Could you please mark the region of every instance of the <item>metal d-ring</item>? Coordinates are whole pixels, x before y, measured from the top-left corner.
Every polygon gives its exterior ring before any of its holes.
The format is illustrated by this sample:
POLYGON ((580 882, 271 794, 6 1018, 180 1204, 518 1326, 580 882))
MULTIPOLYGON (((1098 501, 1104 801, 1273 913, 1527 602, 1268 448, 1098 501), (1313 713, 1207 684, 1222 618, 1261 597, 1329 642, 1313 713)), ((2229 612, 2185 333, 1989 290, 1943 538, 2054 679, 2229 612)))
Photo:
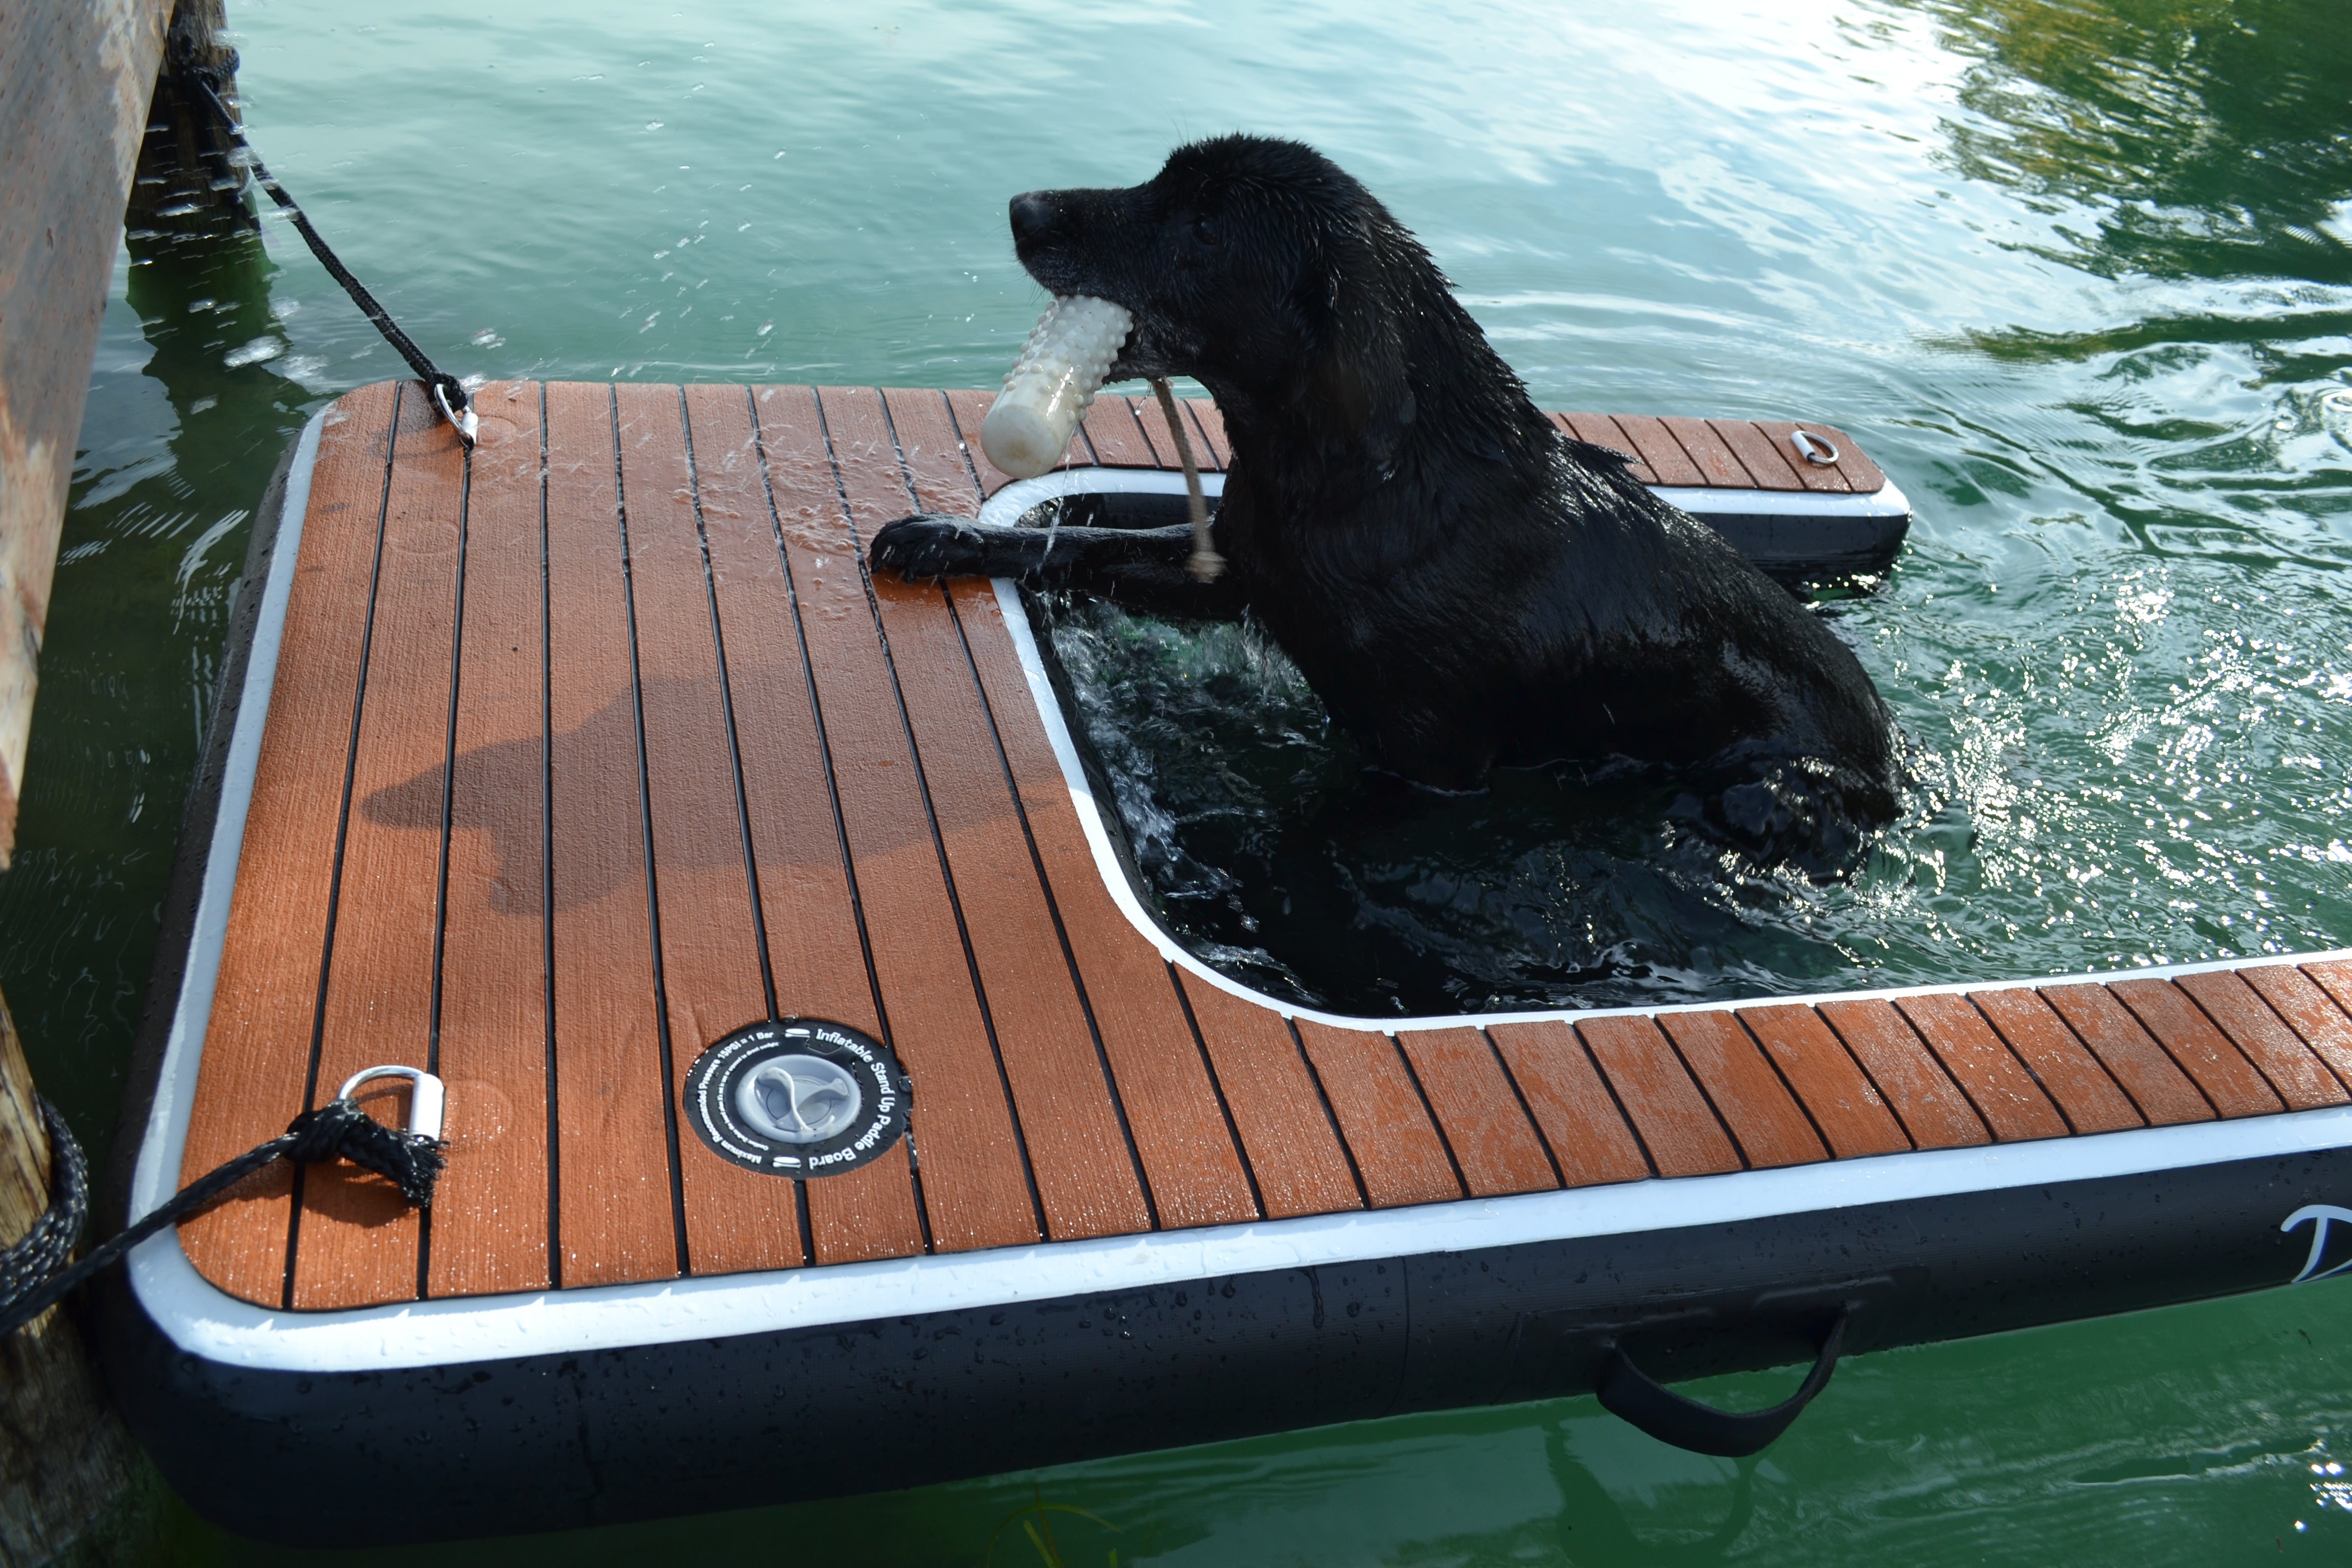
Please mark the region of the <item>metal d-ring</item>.
POLYGON ((448 397, 446 384, 437 382, 432 384, 433 398, 440 413, 455 430, 467 449, 471 450, 477 443, 478 429, 478 419, 469 399, 454 408, 448 397))
POLYGON ((1826 438, 1810 431, 1799 428, 1792 431, 1790 438, 1800 454, 1808 461, 1818 466, 1832 466, 1839 462, 1841 455, 1837 447, 1826 438))
POLYGON ((389 1065, 366 1068, 345 1081, 336 1098, 349 1100, 359 1087, 371 1080, 386 1078, 404 1078, 412 1080, 412 1098, 407 1131, 418 1136, 438 1140, 442 1131, 445 1116, 446 1089, 442 1080, 424 1069, 402 1065, 389 1065))

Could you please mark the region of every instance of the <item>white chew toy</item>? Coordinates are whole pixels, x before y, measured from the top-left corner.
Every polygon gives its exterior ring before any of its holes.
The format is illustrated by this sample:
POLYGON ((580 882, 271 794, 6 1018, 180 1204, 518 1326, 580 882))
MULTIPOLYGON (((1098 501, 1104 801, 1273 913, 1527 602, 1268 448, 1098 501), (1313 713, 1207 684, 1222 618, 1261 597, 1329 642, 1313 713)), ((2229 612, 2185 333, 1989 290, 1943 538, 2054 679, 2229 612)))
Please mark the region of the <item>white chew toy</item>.
POLYGON ((1034 478, 1056 466, 1133 324, 1129 310, 1110 301, 1086 296, 1056 297, 1032 331, 981 428, 982 444, 990 461, 1000 470, 1017 479, 1034 478))

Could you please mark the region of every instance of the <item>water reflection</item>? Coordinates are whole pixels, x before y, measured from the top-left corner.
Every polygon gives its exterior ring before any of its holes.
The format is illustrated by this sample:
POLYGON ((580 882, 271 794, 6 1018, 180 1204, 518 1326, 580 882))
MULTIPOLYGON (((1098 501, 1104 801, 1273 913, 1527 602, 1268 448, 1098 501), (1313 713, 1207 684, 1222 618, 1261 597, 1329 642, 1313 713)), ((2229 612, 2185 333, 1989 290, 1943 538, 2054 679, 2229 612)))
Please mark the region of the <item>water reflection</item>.
POLYGON ((111 311, 100 350, 54 589, 16 867, 0 883, 0 967, 10 1005, 35 1054, 39 1080, 89 1147, 100 1150, 114 1121, 122 1056, 146 983, 159 906, 218 670, 221 641, 259 493, 301 419, 310 395, 278 372, 283 345, 269 289, 276 270, 256 232, 217 217, 130 233, 125 289, 139 336, 128 342, 111 311))
POLYGON ((1710 1503, 1723 1508, 1720 1522, 1692 1528, 1698 1521, 1678 1517, 1679 1529, 1650 1521, 1641 1524, 1572 1449, 1570 1421, 1556 1415, 1542 1424, 1543 1453, 1559 1500, 1559 1512, 1549 1519, 1530 1519, 1504 1531, 1447 1537, 1406 1546, 1391 1560, 1402 1568, 1444 1564, 1449 1568, 1482 1568, 1529 1563, 1563 1562, 1570 1564, 1642 1563, 1653 1568, 1696 1568, 1726 1562, 1754 1514, 1757 1460, 1696 1463, 1732 1471, 1727 1500, 1685 1496, 1723 1489, 1704 1485, 1675 1488, 1677 1502, 1697 1501, 1701 1516, 1710 1503))
POLYGON ((2093 228, 2063 232, 2063 259, 2102 277, 2134 272, 2167 279, 2287 278, 2336 285, 2352 284, 2352 34, 2336 0, 1916 0, 1918 9, 1937 20, 1942 46, 1972 62, 1961 73, 1958 100, 1972 115, 1948 124, 1954 164, 1966 176, 2016 189, 2036 202, 2056 197, 2091 208, 2093 228))

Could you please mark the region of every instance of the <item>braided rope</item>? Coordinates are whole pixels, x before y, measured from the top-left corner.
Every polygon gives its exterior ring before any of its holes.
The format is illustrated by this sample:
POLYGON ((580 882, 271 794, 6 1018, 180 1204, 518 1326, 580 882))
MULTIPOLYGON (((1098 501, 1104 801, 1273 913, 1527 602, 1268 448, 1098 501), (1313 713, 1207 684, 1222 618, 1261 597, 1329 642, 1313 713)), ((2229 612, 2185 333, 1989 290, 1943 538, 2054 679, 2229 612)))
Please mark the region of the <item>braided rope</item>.
POLYGON ((0 1318, 14 1321, 16 1302, 30 1299, 40 1287, 64 1268, 88 1219, 88 1165, 83 1151, 56 1108, 44 1097, 35 1095, 51 1148, 49 1204, 22 1238, 0 1252, 0 1318))
POLYGON ((312 253, 412 370, 436 395, 436 401, 468 449, 475 444, 472 428, 466 417, 470 405, 467 393, 457 378, 439 369, 394 321, 368 289, 353 276, 309 221, 306 214, 268 172, 244 135, 243 130, 216 89, 217 72, 209 67, 190 65, 183 70, 214 110, 222 133, 242 153, 257 184, 287 215, 312 253))
MULTIPOLYGON (((295 1118, 286 1131, 196 1180, 68 1268, 63 1265, 87 1213, 87 1169, 79 1147, 45 1100, 41 1104, 52 1135, 52 1214, 72 1202, 80 1206, 60 1224, 70 1227, 38 1252, 26 1252, 22 1270, 0 1276, 0 1339, 14 1332, 154 1234, 199 1211, 236 1184, 280 1158, 311 1163, 343 1159, 390 1180, 411 1204, 427 1208, 445 1163, 445 1142, 383 1125, 351 1099, 338 1099, 295 1118)), ((12 1264, 35 1238, 31 1235, 0 1257, 0 1266, 12 1264)), ((50 1217, 46 1212, 36 1234, 50 1217)))

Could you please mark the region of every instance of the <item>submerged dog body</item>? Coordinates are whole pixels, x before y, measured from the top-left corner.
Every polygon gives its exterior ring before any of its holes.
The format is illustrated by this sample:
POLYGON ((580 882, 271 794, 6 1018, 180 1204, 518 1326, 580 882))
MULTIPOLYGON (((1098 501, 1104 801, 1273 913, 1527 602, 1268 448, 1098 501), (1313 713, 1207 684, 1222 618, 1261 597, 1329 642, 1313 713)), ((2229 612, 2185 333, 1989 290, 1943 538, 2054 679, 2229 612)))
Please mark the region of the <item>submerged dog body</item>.
POLYGON ((986 529, 940 519, 908 519, 878 533, 872 559, 916 576, 971 572, 1091 584, 1177 615, 1234 615, 1246 606, 1381 766, 1439 788, 1475 787, 1491 766, 1622 758, 1714 776, 1729 791, 1759 780, 1778 805, 1734 806, 1732 819, 1790 816, 1790 785, 1844 820, 1884 821, 1895 808, 1898 772, 1891 719, 1858 660, 1822 623, 1707 528, 1633 480, 1620 454, 1565 438, 1534 405, 1416 240, 1359 184, 1307 146, 1232 136, 1181 148, 1150 183, 1128 189, 1031 193, 1012 203, 1017 253, 1029 272, 1054 293, 1095 295, 1126 307, 1135 322, 1110 379, 1191 374, 1216 396, 1234 450, 1214 534, 1228 576, 1204 587, 1184 578, 1185 531, 986 529))

